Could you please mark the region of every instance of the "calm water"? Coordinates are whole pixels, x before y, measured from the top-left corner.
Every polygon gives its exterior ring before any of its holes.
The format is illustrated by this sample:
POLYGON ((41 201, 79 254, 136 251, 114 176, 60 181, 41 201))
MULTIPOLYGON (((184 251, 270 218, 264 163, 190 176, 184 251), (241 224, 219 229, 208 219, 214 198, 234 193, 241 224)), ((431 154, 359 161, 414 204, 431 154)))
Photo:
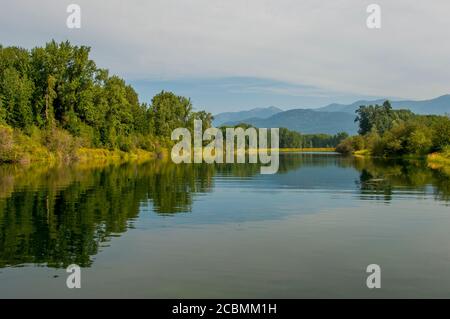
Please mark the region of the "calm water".
POLYGON ((156 161, 143 164, 129 164, 99 168, 73 167, 50 168, 0 166, 0 297, 73 297, 232 298, 369 297, 450 297, 450 177, 439 171, 427 168, 425 163, 418 161, 380 161, 346 158, 331 154, 281 154, 279 174, 260 176, 257 164, 215 165, 177 165, 156 161), (382 270, 382 289, 370 290, 366 287, 366 265, 379 264, 382 270), (67 274, 64 267, 73 263, 82 266, 82 288, 69 290, 66 286, 67 274))

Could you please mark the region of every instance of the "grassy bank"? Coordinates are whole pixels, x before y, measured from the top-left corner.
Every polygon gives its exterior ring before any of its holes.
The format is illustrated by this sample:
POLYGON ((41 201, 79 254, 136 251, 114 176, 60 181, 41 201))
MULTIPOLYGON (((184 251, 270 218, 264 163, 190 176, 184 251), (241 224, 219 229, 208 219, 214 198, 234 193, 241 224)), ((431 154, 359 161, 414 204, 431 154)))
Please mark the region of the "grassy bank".
POLYGON ((100 148, 80 148, 76 150, 76 161, 82 163, 94 161, 99 162, 103 161, 112 162, 135 161, 145 161, 154 159, 159 155, 156 153, 143 150, 139 149, 131 150, 126 152, 119 150, 111 150, 100 148))
MULTIPOLYGON (((438 152, 434 152, 425 156, 412 155, 408 155, 410 154, 399 156, 399 158, 406 159, 426 159, 429 168, 440 170, 450 176, 450 148, 448 147, 443 150, 444 151, 438 152)), ((364 149, 362 150, 354 151, 352 156, 363 157, 378 157, 371 154, 370 150, 364 149)), ((385 157, 388 158, 398 158, 396 157, 385 157)))
POLYGON ((83 145, 83 142, 61 129, 55 129, 51 131, 43 131, 36 129, 26 134, 18 130, 5 125, 0 125, 0 163, 17 163, 21 164, 40 163, 52 164, 60 162, 78 162, 82 163, 87 162, 109 162, 138 161, 144 161, 159 157, 168 152, 165 149, 160 147, 152 151, 135 148, 125 151, 117 149, 96 148, 83 145))
MULTIPOLYGON (((19 129, 15 129, 7 125, 0 125, 0 163, 17 163, 21 164, 40 163, 55 164, 53 163, 94 162, 98 163, 107 162, 140 161, 145 161, 159 157, 169 157, 168 149, 157 144, 152 150, 146 150, 136 147, 131 147, 125 150, 94 147, 81 138, 75 137, 65 130, 59 128, 55 128, 46 130, 41 130, 35 127, 26 133, 19 129)), ((279 153, 294 152, 330 152, 336 150, 333 148, 278 148, 279 153)), ((264 151, 271 151, 266 149, 258 149, 259 152, 264 151)), ((254 150, 247 150, 248 153, 254 150)))
POLYGON ((450 147, 447 147, 446 149, 441 152, 432 153, 427 156, 427 160, 429 167, 436 169, 442 169, 446 171, 448 173, 450 173, 450 147))
POLYGON ((382 156, 373 154, 369 149, 364 149, 352 152, 352 156, 363 157, 383 158, 390 159, 423 159, 427 157, 425 155, 415 154, 406 154, 396 155, 382 156))
POLYGON ((354 150, 353 155, 358 156, 371 156, 371 154, 369 150, 368 149, 364 149, 362 150, 355 151, 354 150))
POLYGON ((431 153, 427 158, 427 162, 428 166, 432 169, 437 170, 443 174, 450 177, 450 154, 446 153, 431 153))

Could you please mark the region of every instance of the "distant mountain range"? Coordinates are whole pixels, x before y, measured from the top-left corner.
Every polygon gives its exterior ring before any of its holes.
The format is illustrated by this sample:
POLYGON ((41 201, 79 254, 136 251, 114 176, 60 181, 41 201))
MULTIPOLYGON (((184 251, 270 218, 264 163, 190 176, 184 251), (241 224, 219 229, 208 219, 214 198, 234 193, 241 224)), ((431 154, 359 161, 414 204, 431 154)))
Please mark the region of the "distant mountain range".
MULTIPOLYGON (((227 125, 235 125, 241 123, 245 123, 253 125, 257 127, 283 127, 303 133, 321 133, 334 134, 344 131, 350 134, 357 134, 357 123, 354 122, 355 116, 355 111, 360 105, 381 104, 387 99, 380 99, 369 101, 362 100, 349 104, 341 104, 335 103, 316 109, 303 109, 301 108, 284 111, 275 107, 263 108, 258 108, 247 111, 222 113, 215 115, 214 126, 227 125)), ((394 109, 408 109, 418 114, 450 114, 450 95, 444 95, 433 99, 418 101, 390 101, 394 109)))
POLYGON ((309 109, 295 109, 281 112, 280 112, 266 119, 256 118, 250 118, 234 121, 224 123, 224 125, 235 125, 241 123, 245 123, 250 124, 256 127, 264 127, 268 128, 273 127, 283 127, 303 133, 322 133, 333 134, 344 131, 350 134, 356 134, 357 130, 357 125, 354 123, 355 115, 344 112, 321 112, 309 109))
MULTIPOLYGON (((418 101, 409 100, 397 101, 391 101, 391 104, 394 109, 408 109, 417 114, 436 114, 441 115, 446 114, 450 114, 450 95, 444 95, 433 99, 418 101)), ((361 105, 377 104, 381 104, 387 99, 380 99, 371 101, 363 100, 357 101, 351 104, 342 104, 334 103, 314 110, 320 111, 333 112, 337 111, 350 113, 354 114, 355 110, 361 105)))
POLYGON ((213 125, 217 127, 227 122, 239 121, 243 119, 254 118, 265 119, 284 110, 271 106, 266 108, 255 108, 247 111, 233 112, 227 112, 214 115, 213 125))

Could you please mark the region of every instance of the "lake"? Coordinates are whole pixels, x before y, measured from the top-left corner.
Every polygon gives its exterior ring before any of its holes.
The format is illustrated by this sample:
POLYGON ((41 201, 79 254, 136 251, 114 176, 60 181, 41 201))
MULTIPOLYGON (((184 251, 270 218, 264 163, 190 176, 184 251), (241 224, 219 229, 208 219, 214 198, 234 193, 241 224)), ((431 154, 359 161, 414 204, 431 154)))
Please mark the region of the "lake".
POLYGON ((439 170, 431 170, 423 160, 381 160, 345 157, 330 153, 280 153, 280 171, 273 175, 261 175, 258 164, 175 164, 164 161, 92 167, 80 165, 47 168, 41 167, 0 166, 0 298, 43 297, 74 298, 87 297, 204 298, 325 298, 450 297, 450 177, 439 170), (81 266, 81 289, 68 289, 66 267, 72 263, 81 266), (377 263, 381 268, 381 289, 368 289, 366 266, 377 263))

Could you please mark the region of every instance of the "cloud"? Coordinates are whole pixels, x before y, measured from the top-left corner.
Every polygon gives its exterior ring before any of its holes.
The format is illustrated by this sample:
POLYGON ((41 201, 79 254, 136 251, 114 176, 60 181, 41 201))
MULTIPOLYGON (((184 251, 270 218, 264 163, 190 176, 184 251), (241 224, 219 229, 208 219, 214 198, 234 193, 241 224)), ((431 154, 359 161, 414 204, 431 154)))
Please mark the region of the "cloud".
POLYGON ((74 42, 92 46, 93 56, 102 67, 106 67, 130 80, 172 80, 194 78, 228 78, 233 77, 269 79, 289 84, 283 87, 261 88, 279 94, 311 94, 311 89, 306 91, 304 87, 316 88, 316 95, 327 91, 376 96, 392 96, 421 99, 448 93, 450 80, 450 43, 449 39, 450 21, 450 2, 446 0, 423 1, 417 0, 376 0, 382 9, 382 29, 369 31, 366 26, 366 7, 372 2, 356 0, 316 1, 280 0, 276 1, 258 0, 132 0, 128 1, 112 0, 44 0, 37 3, 21 0, 2 3, 0 14, 0 36, 3 45, 18 45, 29 47, 42 44, 52 38, 59 40, 68 39, 74 42), (65 25, 67 4, 78 3, 82 9, 82 29, 69 31, 65 25))

